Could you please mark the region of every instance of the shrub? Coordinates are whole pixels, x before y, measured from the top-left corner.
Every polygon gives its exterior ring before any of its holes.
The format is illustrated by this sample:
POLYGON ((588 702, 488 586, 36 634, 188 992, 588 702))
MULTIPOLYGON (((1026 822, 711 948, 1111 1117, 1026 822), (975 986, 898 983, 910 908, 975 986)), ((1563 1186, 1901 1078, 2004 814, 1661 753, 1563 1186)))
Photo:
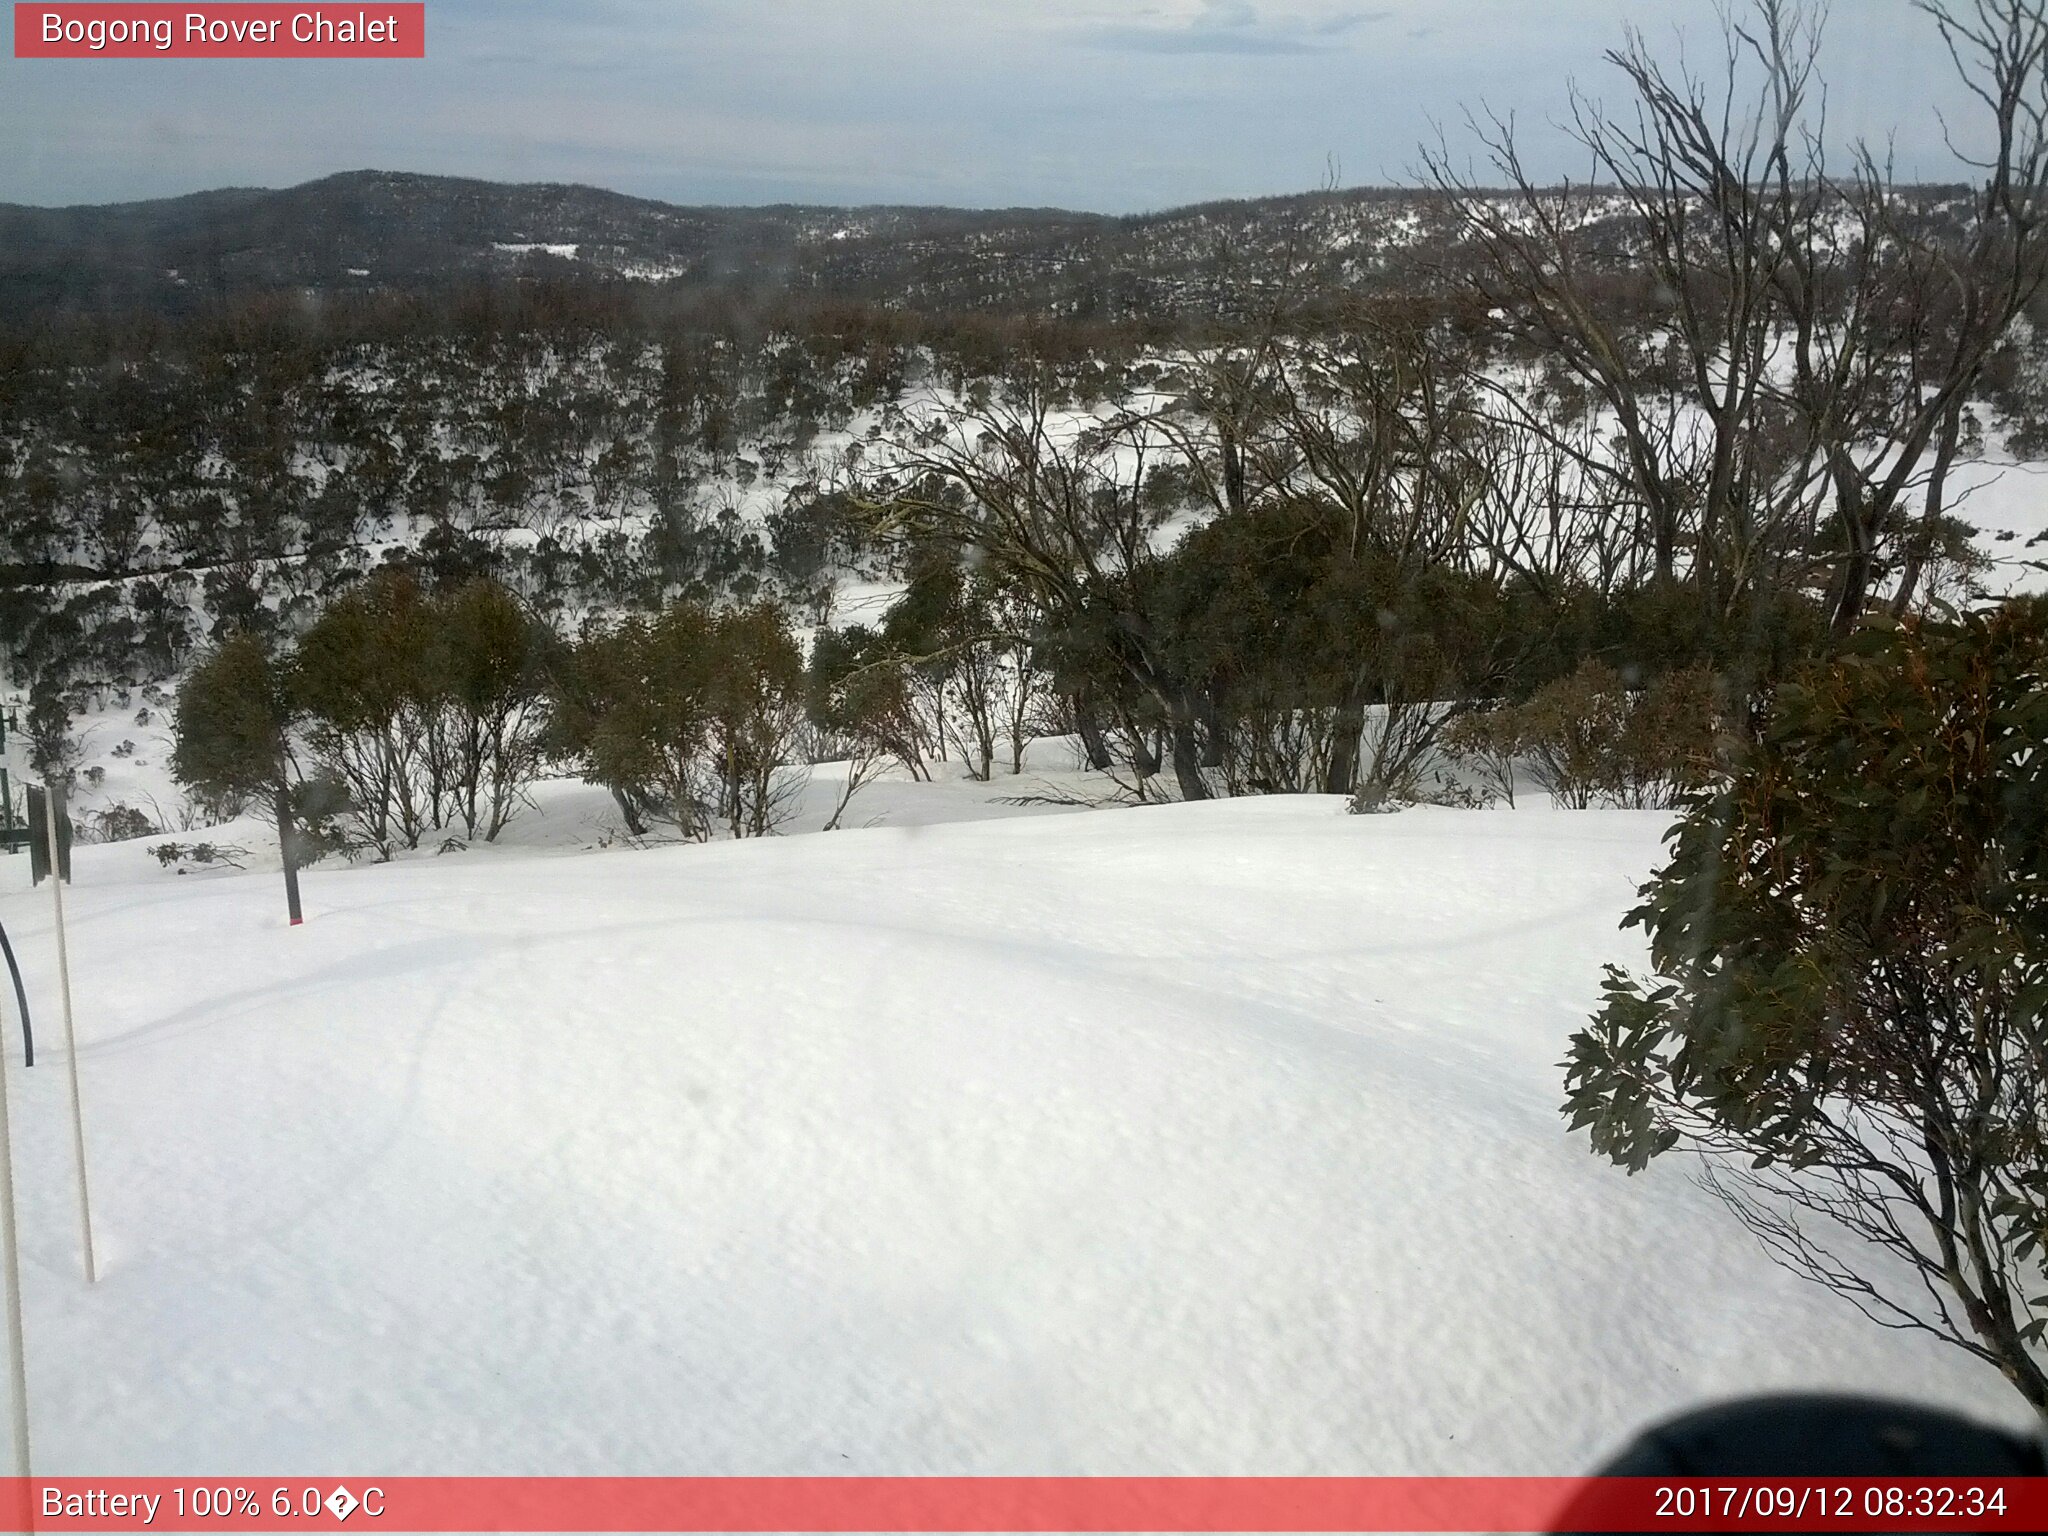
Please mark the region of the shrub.
POLYGON ((1467 716, 1446 729, 1446 751, 1477 770, 1485 782, 1511 796, 1515 764, 1526 762, 1534 779, 1561 805, 1578 810, 1600 803, 1629 808, 1667 808, 1707 782, 1716 761, 1718 722, 1723 711, 1717 679, 1702 667, 1670 673, 1634 690, 1607 664, 1589 660, 1568 676, 1542 687, 1526 702, 1467 716))
POLYGON ((1571 1044, 1565 1111, 1598 1151, 1633 1172, 1674 1146, 1701 1152, 1713 1186, 1782 1263, 1831 1287, 1888 1326, 1926 1329, 1999 1368, 2037 1411, 2048 1414, 2042 1257, 2048 1242, 2048 606, 2036 600, 1980 615, 1867 629, 1776 695, 1759 739, 1738 748, 1725 786, 1693 798, 1630 924, 1647 930, 1655 978, 1649 985, 1610 967, 1601 1010, 1571 1044), (1895 1289, 1871 1259, 1873 1246, 1904 1260, 1911 1279, 1895 1289))
POLYGON ((156 835, 160 830, 143 811, 124 804, 113 804, 98 811, 89 818, 88 827, 91 839, 101 842, 115 842, 156 835))
MULTIPOLYGON (((190 844, 166 842, 149 850, 164 868, 171 868, 188 864, 202 866, 220 864, 239 869, 243 867, 241 861, 247 857, 247 850, 241 846, 202 842, 190 844)), ((180 866, 178 872, 186 872, 180 866)))
POLYGON ((634 618, 587 637, 559 667, 551 742, 558 751, 581 758, 586 778, 611 788, 635 833, 645 815, 667 820, 686 838, 705 840, 720 824, 735 837, 766 835, 792 810, 799 734, 804 724, 805 674, 802 656, 779 610, 766 603, 723 612, 689 600, 676 602, 651 619, 634 618))

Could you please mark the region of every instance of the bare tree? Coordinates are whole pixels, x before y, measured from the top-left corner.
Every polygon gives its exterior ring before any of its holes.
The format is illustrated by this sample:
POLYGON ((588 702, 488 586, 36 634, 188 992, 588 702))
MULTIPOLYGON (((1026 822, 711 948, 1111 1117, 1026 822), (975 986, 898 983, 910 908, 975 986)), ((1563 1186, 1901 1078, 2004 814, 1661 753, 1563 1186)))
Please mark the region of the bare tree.
MULTIPOLYGON (((1999 341, 2048 273, 2038 226, 2048 182, 2048 29, 2039 0, 1921 0, 1965 84, 1989 111, 1990 148, 1957 156, 1985 178, 1956 225, 1898 186, 1887 163, 1859 144, 1844 176, 1829 170, 1819 69, 1820 13, 1793 0, 1754 0, 1741 17, 1725 19, 1720 73, 1713 80, 1659 63, 1636 32, 1607 57, 1632 87, 1631 110, 1610 111, 1577 92, 1567 128, 1591 159, 1592 185, 1541 187, 1525 168, 1512 119, 1488 117, 1474 129, 1509 191, 1492 194, 1456 171, 1443 148, 1424 155, 1431 180, 1449 195, 1484 269, 1479 283, 1507 337, 1560 362, 1612 418, 1615 451, 1580 462, 1612 478, 1645 513, 1655 579, 1689 579, 1709 604, 1725 604, 1756 586, 1826 574, 1832 623, 1841 632, 1858 622, 1895 551, 1905 503, 1917 489, 1927 494, 1923 529, 1939 523, 1963 406, 1999 341)), ((1912 540, 1894 603, 1908 603, 1925 557, 1925 539, 1912 540)))
MULTIPOLYGON (((1462 370, 1446 362, 1423 317, 1398 325, 1361 316, 1337 338, 1299 343, 1277 377, 1275 456, 1265 472, 1330 522, 1335 559, 1405 586, 1434 567, 1468 564, 1471 511, 1493 473, 1462 387, 1462 370)), ((1379 704, 1369 761, 1377 778, 1413 763, 1434 735, 1431 696, 1407 697, 1386 645, 1364 649, 1334 699, 1321 787, 1325 793, 1350 794, 1358 780, 1370 704, 1379 704)))
POLYGON ((1897 187, 1890 165, 1859 145, 1850 178, 1834 192, 1857 220, 1859 237, 1851 254, 1828 263, 1819 240, 1799 247, 1782 280, 1795 329, 1793 402, 1825 465, 1846 550, 1834 596, 1834 627, 1844 631, 1862 615, 1916 487, 1927 493, 1920 537, 1909 540, 1896 606, 1908 604, 1928 553, 1925 536, 1944 512, 1946 476, 1956 454, 1962 413, 1995 350, 2048 275, 2048 248, 2040 225, 2048 204, 2048 22, 2041 0, 1915 0, 1937 29, 1960 79, 1989 115, 1988 145, 1976 154, 1949 137, 1958 161, 1983 178, 1967 201, 1958 231, 1919 211, 1897 187), (1846 297, 1831 314, 1829 289, 1846 281, 1846 297))
POLYGON ((1012 383, 1001 399, 949 409, 933 404, 889 469, 862 488, 857 499, 877 535, 940 540, 977 555, 993 579, 1021 591, 1050 630, 1100 624, 1119 674, 1157 711, 1167 736, 1176 784, 1185 800, 1209 798, 1197 741, 1198 702, 1170 665, 1139 596, 1157 558, 1168 511, 1146 495, 1147 473, 1164 443, 1153 423, 1126 416, 1108 422, 1078 409, 1061 411, 1045 371, 1033 367, 1012 383))

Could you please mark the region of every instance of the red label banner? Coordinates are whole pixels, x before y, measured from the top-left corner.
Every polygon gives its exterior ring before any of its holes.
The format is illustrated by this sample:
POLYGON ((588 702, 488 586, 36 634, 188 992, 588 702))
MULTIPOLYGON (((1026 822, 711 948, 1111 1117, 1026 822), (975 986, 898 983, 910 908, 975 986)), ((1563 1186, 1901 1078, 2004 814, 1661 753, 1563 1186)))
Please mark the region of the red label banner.
POLYGON ((424 58, 425 3, 362 3, 351 4, 224 4, 16 3, 14 7, 14 51, 16 58, 424 58))
POLYGON ((2037 1531, 2048 1529, 2048 1479, 1109 1477, 843 1477, 448 1478, 0 1479, 0 1519, 7 1529, 43 1531, 694 1532, 1200 1532, 2037 1531))

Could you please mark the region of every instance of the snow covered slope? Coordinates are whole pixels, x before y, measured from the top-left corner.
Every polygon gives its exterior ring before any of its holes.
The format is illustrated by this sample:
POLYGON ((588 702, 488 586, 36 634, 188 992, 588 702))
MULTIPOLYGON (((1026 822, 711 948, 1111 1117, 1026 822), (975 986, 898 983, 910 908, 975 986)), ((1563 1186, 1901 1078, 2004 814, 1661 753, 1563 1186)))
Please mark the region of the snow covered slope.
POLYGON ((39 1473, 1571 1472, 1658 1414, 1729 1392, 1824 1384, 1895 1391, 2009 1418, 2003 1383, 1936 1346, 1884 1332, 1774 1269, 1676 1164, 1631 1181, 1564 1133, 1557 1064, 1608 959, 1636 956, 1614 925, 1655 856, 1663 814, 1418 811, 1350 818, 1336 799, 1279 798, 635 851, 480 853, 309 873, 307 926, 286 929, 276 874, 172 877, 124 845, 81 849, 72 943, 104 1278, 88 1291, 78 1271, 46 893, 27 893, 24 861, 0 860, 1 908, 43 1007, 44 1061, 12 1071, 39 1473))

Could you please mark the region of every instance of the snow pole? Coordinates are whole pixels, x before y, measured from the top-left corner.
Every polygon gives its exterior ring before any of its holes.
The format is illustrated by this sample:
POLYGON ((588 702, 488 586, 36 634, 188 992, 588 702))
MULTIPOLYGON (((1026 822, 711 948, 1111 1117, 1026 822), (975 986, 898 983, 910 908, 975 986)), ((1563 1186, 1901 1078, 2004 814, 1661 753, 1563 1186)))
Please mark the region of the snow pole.
POLYGON ((97 1283, 82 1114, 64 912, 63 889, 65 881, 57 863, 56 786, 49 784, 44 795, 46 827, 52 861, 51 874, 61 1001, 67 1056, 85 1271, 88 1284, 97 1283))
POLYGON ((25 1480, 30 1476, 29 1428, 20 1268, 17 1238, 10 1122, 5 1052, 0 1050, 0 1264, 4 1264, 8 1289, 7 1324, 8 1329, 11 1445, 10 1476, 25 1480))

